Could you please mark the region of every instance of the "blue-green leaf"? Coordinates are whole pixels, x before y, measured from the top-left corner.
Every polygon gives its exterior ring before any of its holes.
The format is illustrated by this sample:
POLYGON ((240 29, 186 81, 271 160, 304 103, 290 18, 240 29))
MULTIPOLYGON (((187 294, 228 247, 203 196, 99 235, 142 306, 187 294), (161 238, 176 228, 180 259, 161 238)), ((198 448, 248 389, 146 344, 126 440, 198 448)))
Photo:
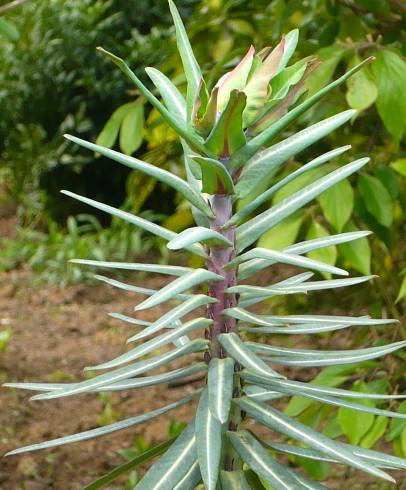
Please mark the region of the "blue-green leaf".
POLYGON ((220 343, 224 348, 237 362, 259 374, 277 377, 281 377, 281 375, 269 367, 247 348, 239 336, 234 333, 229 333, 225 334, 221 334, 218 338, 220 343))
POLYGON ((177 276, 181 276, 193 270, 192 268, 179 266, 155 264, 136 263, 116 262, 111 262, 94 260, 80 259, 71 259, 69 262, 83 265, 87 265, 96 267, 118 269, 131 270, 171 275, 177 276))
POLYGON ((218 358, 214 358, 209 362, 208 381, 208 395, 211 414, 212 413, 221 423, 225 423, 228 419, 233 389, 233 385, 234 363, 233 359, 229 358, 222 359, 218 358))
POLYGON ((286 253, 282 251, 269 250, 262 248, 255 248, 238 256, 226 265, 225 269, 229 269, 245 261, 253 259, 265 259, 269 261, 269 265, 276 263, 283 263, 318 271, 325 272, 330 272, 339 275, 348 275, 348 272, 342 269, 314 260, 291 253, 286 253))
POLYGON ((152 352, 157 349, 188 333, 198 329, 207 327, 212 324, 212 320, 204 318, 198 318, 190 321, 161 335, 143 343, 131 350, 121 355, 114 359, 98 365, 86 368, 86 370, 96 370, 112 368, 128 362, 132 361, 152 352))
POLYGON ((170 186, 182 194, 184 198, 208 216, 213 218, 213 214, 207 203, 200 194, 193 189, 188 183, 174 174, 157 166, 142 161, 134 157, 129 156, 107 148, 102 147, 70 135, 64 135, 67 139, 83 147, 101 154, 117 162, 146 174, 170 186))
POLYGON ((369 57, 358 65, 350 70, 339 78, 320 90, 290 111, 256 137, 252 139, 234 155, 230 164, 230 168, 234 171, 255 155, 255 153, 265 146, 268 146, 271 140, 287 126, 314 105, 333 89, 343 83, 351 76, 364 66, 372 62, 375 58, 369 57))
POLYGON ((290 158, 350 120, 354 116, 355 110, 348 110, 317 123, 276 144, 268 149, 264 150, 251 159, 244 167, 236 187, 236 191, 239 198, 243 198, 250 194, 263 180, 274 174, 281 164, 290 158))
POLYGON ((12 455, 49 448, 85 440, 97 437, 134 426, 147 421, 151 419, 189 402, 196 396, 198 392, 190 394, 178 401, 163 407, 142 415, 134 417, 118 422, 72 435, 63 437, 48 441, 23 447, 7 453, 7 455, 12 455))
POLYGON ((237 245, 238 251, 243 250, 258 239, 262 234, 305 205, 324 191, 338 182, 352 174, 364 166, 370 160, 367 158, 362 158, 340 168, 317 180, 303 189, 295 193, 237 228, 237 245))
POLYGON ((201 70, 196 60, 182 20, 176 7, 172 0, 168 0, 171 13, 174 22, 176 33, 176 38, 178 50, 182 61, 188 85, 187 94, 187 107, 188 116, 191 115, 192 106, 198 89, 199 83, 202 78, 201 70))
POLYGON ((203 294, 194 295, 184 302, 169 311, 163 315, 157 320, 149 325, 139 333, 129 338, 128 342, 136 341, 160 331, 161 329, 171 327, 173 323, 182 318, 183 316, 201 306, 217 302, 216 299, 203 294))
POLYGON ((197 409, 195 423, 196 445, 198 458, 200 469, 204 484, 208 490, 215 490, 216 488, 220 466, 220 460, 222 444, 222 439, 221 422, 212 414, 210 409, 207 388, 202 393, 197 409))
POLYGON ((157 356, 131 364, 131 365, 120 368, 108 373, 102 374, 78 383, 70 383, 66 388, 35 396, 33 399, 50 399, 63 397, 91 391, 98 387, 135 377, 146 372, 167 364, 175 360, 188 354, 200 351, 207 348, 208 341, 202 339, 198 339, 178 348, 157 356))
POLYGON ((172 240, 167 243, 167 247, 171 250, 178 250, 183 248, 187 248, 191 245, 202 242, 209 241, 209 243, 212 243, 223 246, 233 246, 232 242, 223 235, 216 231, 205 227, 199 226, 197 227, 191 227, 181 232, 172 240))
POLYGON ((305 487, 299 485, 285 467, 272 458, 269 452, 246 430, 236 432, 227 431, 227 434, 233 446, 244 462, 259 475, 261 476, 276 489, 281 490, 298 490, 305 487))
POLYGON ((332 457, 350 466, 378 477, 393 482, 395 482, 391 476, 356 456, 350 451, 341 445, 305 425, 262 403, 243 397, 233 401, 243 410, 260 422, 275 431, 297 440, 307 445, 311 448, 318 450, 324 454, 332 457))
POLYGON ((172 489, 187 475, 196 460, 196 441, 194 423, 193 421, 182 433, 171 446, 168 451, 164 454, 154 466, 153 465, 133 489, 136 490, 145 490, 172 489))
POLYGON ((137 311, 148 309, 158 305, 199 284, 210 281, 224 281, 223 277, 207 270, 198 268, 191 272, 177 278, 162 288, 144 301, 137 305, 134 309, 137 311))
POLYGON ((179 118, 180 123, 186 124, 186 103, 182 95, 177 88, 165 75, 155 68, 149 67, 144 69, 160 93, 163 100, 169 111, 174 115, 179 118))
MULTIPOLYGON (((66 195, 85 203, 95 208, 129 222, 145 230, 168 241, 176 237, 177 234, 154 223, 143 218, 139 217, 127 212, 99 202, 63 189, 61 192, 66 195)), ((205 258, 207 257, 201 246, 194 245, 189 250, 196 254, 205 258)))

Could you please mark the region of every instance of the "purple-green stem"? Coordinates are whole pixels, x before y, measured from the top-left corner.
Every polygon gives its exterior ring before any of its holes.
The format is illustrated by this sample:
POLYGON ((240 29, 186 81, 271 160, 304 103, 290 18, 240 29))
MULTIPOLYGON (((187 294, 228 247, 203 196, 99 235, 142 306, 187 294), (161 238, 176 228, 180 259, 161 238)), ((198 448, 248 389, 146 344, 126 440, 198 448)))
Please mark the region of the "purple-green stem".
MULTIPOLYGON (((218 336, 223 333, 234 332, 238 334, 237 323, 235 319, 223 316, 222 312, 226 308, 231 308, 237 306, 238 298, 236 294, 226 293, 226 289, 237 284, 237 269, 224 271, 224 266, 234 258, 236 253, 235 244, 235 226, 231 227, 225 230, 221 228, 232 217, 232 198, 228 195, 218 194, 213 196, 211 204, 215 217, 211 222, 211 228, 220 233, 234 244, 230 246, 210 246, 208 252, 207 269, 224 277, 224 281, 217 282, 210 282, 208 286, 208 294, 217 299, 216 303, 207 306, 207 316, 214 321, 212 327, 206 331, 206 336, 210 341, 210 346, 206 356, 206 362, 215 357, 223 358, 227 355, 218 340, 218 336)), ((224 470, 229 471, 239 469, 243 466, 241 460, 236 453, 230 443, 225 438, 222 457, 224 470)), ((233 404, 230 411, 227 430, 236 431, 241 423, 241 410, 233 404)), ((241 387, 241 380, 238 374, 239 366, 236 366, 236 373, 233 380, 233 397, 240 397, 241 387)))

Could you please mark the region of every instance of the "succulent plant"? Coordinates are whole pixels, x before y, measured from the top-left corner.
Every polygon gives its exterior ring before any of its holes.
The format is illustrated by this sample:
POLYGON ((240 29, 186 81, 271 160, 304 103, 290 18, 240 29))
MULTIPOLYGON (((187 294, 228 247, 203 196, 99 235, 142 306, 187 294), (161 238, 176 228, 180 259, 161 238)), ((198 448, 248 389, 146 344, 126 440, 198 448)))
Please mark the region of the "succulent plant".
MULTIPOLYGON (((332 245, 346 243, 369 235, 364 231, 347 232, 300 242, 281 250, 272 250, 254 246, 261 236, 332 186, 359 170, 368 162, 368 158, 361 158, 346 165, 330 168, 321 177, 268 209, 263 207, 277 191, 302 174, 332 161, 350 148, 346 146, 325 153, 281 178, 278 173, 286 161, 353 118, 355 110, 344 111, 283 139, 282 131, 331 91, 372 60, 368 59, 310 97, 306 91, 306 78, 318 65, 317 60, 309 58, 287 66, 298 41, 298 30, 290 31, 274 49, 266 48, 258 52, 252 47, 234 69, 222 76, 209 92, 175 5, 169 0, 176 31, 177 43, 187 81, 186 99, 165 75, 152 68, 145 69, 163 100, 158 100, 119 57, 101 49, 124 72, 180 138, 183 148, 187 180, 151 164, 71 136, 69 140, 155 178, 174 188, 190 204, 196 225, 178 234, 134 215, 68 191, 64 193, 97 209, 123 219, 165 240, 169 249, 187 251, 203 259, 206 266, 199 268, 170 265, 75 260, 80 264, 109 269, 122 269, 175 276, 158 291, 130 285, 102 276, 95 277, 111 285, 147 296, 134 310, 140 312, 173 300, 176 306, 152 322, 117 314, 112 315, 141 329, 127 340, 140 343, 123 355, 89 369, 104 372, 85 380, 69 384, 8 383, 14 387, 40 391, 33 399, 46 400, 86 393, 126 390, 162 384, 200 372, 208 374, 201 389, 190 391, 180 400, 158 409, 113 424, 15 450, 10 455, 92 438, 140 424, 198 398, 197 413, 181 434, 138 457, 132 466, 164 452, 134 487, 139 490, 166 489, 192 489, 202 484, 207 490, 260 488, 287 489, 326 489, 277 460, 280 454, 297 455, 310 459, 344 464, 383 479, 394 481, 385 470, 406 469, 406 460, 333 440, 288 416, 267 402, 297 395, 326 404, 403 419, 406 415, 358 403, 359 399, 395 399, 403 396, 364 393, 289 380, 277 370, 279 366, 316 367, 353 363, 376 358, 404 347, 404 342, 356 350, 324 351, 281 347, 270 342, 266 344, 244 340, 246 333, 289 335, 310 335, 353 327, 389 324, 394 320, 344 316, 258 314, 249 308, 276 296, 350 286, 368 281, 374 276, 311 280, 314 272, 348 277, 345 270, 305 256, 310 252, 332 245), (279 263, 307 270, 265 287, 258 287, 243 282, 256 273, 279 263), (149 373, 193 353, 201 353, 201 362, 158 374, 149 373), (264 441, 252 432, 248 419, 271 429, 272 434, 264 441), (203 306, 206 314, 185 322, 184 316, 203 306), (190 339, 188 334, 201 331, 201 338, 190 339), (191 290, 199 286, 208 287, 194 295, 191 290), (280 435, 295 443, 282 443, 280 435), (173 343, 175 347, 160 351, 173 343)), ((119 469, 86 488, 98 488, 123 472, 119 469)))

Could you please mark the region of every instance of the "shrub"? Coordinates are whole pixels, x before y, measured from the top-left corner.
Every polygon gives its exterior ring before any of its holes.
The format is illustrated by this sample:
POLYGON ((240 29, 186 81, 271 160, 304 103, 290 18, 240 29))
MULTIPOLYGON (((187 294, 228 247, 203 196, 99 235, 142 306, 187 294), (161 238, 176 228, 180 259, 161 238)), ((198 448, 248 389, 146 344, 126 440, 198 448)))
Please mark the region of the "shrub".
POLYGON ((15 454, 87 439, 140 424, 198 398, 197 414, 180 435, 160 444, 87 488, 97 488, 143 461, 164 452, 161 458, 134 487, 138 489, 193 489, 202 482, 206 489, 229 488, 319 489, 323 487, 278 461, 277 454, 293 454, 312 460, 325 460, 344 464, 383 479, 394 481, 384 469, 405 469, 406 460, 331 439, 283 413, 265 402, 296 395, 321 403, 376 415, 405 419, 404 414, 381 409, 359 401, 402 398, 398 396, 360 392, 289 380, 277 370, 279 366, 319 367, 344 365, 376 358, 402 348, 406 341, 357 350, 323 351, 283 347, 244 340, 247 333, 292 335, 315 334, 354 327, 391 324, 394 320, 344 316, 296 315, 261 315, 247 309, 272 297, 360 284, 370 280, 372 276, 311 281, 312 272, 348 276, 345 270, 304 255, 332 245, 347 243, 366 236, 369 232, 353 231, 309 239, 278 251, 254 246, 263 234, 290 217, 323 192, 365 166, 369 158, 361 158, 334 169, 329 163, 349 148, 343 147, 327 152, 278 180, 275 175, 286 160, 350 120, 356 111, 348 110, 327 118, 285 139, 275 142, 281 131, 335 87, 343 83, 373 59, 367 59, 333 82, 306 98, 303 82, 318 62, 309 58, 287 66, 298 41, 298 31, 290 31, 273 50, 266 48, 258 53, 252 47, 232 71, 224 75, 208 92, 177 10, 171 0, 170 6, 176 29, 178 46, 188 83, 186 101, 169 79, 155 69, 148 68, 147 72, 161 94, 163 104, 142 83, 121 58, 102 50, 132 81, 181 139, 184 150, 187 181, 161 168, 75 137, 67 136, 69 140, 155 178, 174 188, 190 203, 196 224, 178 234, 142 218, 68 191, 64 193, 111 215, 121 218, 167 241, 169 250, 186 250, 205 260, 205 267, 195 268, 167 265, 74 260, 78 263, 104 268, 121 268, 176 276, 158 291, 126 286, 148 297, 134 308, 136 312, 150 309, 172 299, 180 303, 151 324, 136 318, 120 318, 142 327, 128 342, 150 338, 119 357, 87 369, 108 371, 81 382, 65 384, 12 383, 8 386, 42 391, 32 399, 45 400, 92 392, 105 392, 160 384, 207 370, 207 381, 201 389, 190 391, 181 400, 142 415, 77 434, 17 449, 8 454, 15 454), (244 280, 276 263, 287 264, 307 270, 265 287, 246 285, 244 280), (299 175, 305 175, 320 166, 324 172, 269 209, 257 214, 258 207, 299 175), (141 375, 181 357, 202 351, 204 361, 161 374, 141 375), (300 444, 287 444, 274 439, 266 442, 249 429, 245 419, 250 419, 300 444), (205 315, 182 323, 183 316, 204 305, 205 315), (189 294, 188 290, 206 284, 208 294, 189 294), (240 202, 260 188, 262 192, 247 204, 240 202), (204 337, 192 340, 187 335, 204 329, 204 337), (175 343, 174 349, 156 355, 156 350, 175 343))

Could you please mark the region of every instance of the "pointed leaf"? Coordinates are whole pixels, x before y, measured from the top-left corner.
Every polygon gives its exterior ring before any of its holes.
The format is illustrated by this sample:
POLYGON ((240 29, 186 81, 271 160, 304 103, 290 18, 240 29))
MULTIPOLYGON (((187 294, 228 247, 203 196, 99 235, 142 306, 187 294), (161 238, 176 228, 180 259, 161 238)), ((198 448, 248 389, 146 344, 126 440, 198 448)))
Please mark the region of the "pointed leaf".
POLYGON ((307 282, 297 285, 288 285, 283 287, 279 287, 275 285, 268 287, 261 287, 246 285, 235 286, 227 289, 227 292, 247 293, 254 296, 259 297, 263 296, 268 297, 279 290, 283 293, 286 289, 290 294, 293 292, 304 292, 338 288, 339 287, 345 287, 362 283, 370 280, 377 276, 366 276, 364 277, 319 281, 307 282))
MULTIPOLYGON (((372 232, 366 231, 357 231, 355 232, 344 233, 337 235, 333 235, 305 241, 290 246, 283 249, 283 252, 301 255, 310 251, 325 247, 357 240, 370 234, 372 232)), ((270 265, 270 261, 263 259, 254 259, 240 265, 238 273, 239 279, 245 279, 249 277, 257 271, 267 267, 270 265)))
POLYGON ((230 168, 234 171, 254 156, 256 152, 265 146, 268 146, 271 140, 277 135, 287 126, 315 104, 334 88, 345 82, 351 76, 364 66, 372 62, 375 57, 369 57, 358 65, 350 70, 338 79, 329 84, 297 106, 286 114, 260 134, 251 140, 234 155, 230 164, 230 168))
POLYGON ((363 316, 361 317, 355 317, 327 315, 288 315, 284 316, 270 315, 257 315, 241 308, 236 307, 223 310, 223 314, 239 320, 259 325, 270 326, 276 326, 305 323, 314 324, 327 324, 366 325, 381 325, 393 323, 397 323, 397 320, 393 319, 376 319, 363 316))
POLYGON ((270 368, 246 347, 240 337, 234 333, 229 333, 225 334, 220 334, 218 338, 219 342, 230 355, 238 362, 244 366, 261 375, 265 374, 269 376, 281 377, 281 375, 270 368))
POLYGON ((293 253, 286 253, 282 251, 269 250, 258 247, 240 255, 226 265, 226 269, 229 269, 247 260, 256 259, 266 259, 272 262, 269 264, 275 263, 283 263, 318 271, 329 272, 339 275, 348 275, 348 272, 336 267, 298 255, 294 255, 293 253))
MULTIPOLYGON (((399 458, 372 450, 364 449, 344 443, 337 443, 343 445, 348 450, 362 459, 381 468, 395 469, 396 468, 406 468, 406 459, 399 458)), ((272 441, 267 443, 266 445, 275 450, 285 453, 299 456, 320 461, 339 463, 341 462, 333 458, 324 456, 322 453, 312 449, 295 446, 291 444, 285 444, 277 443, 272 441)))
POLYGON ((160 93, 163 100, 166 106, 171 113, 179 119, 180 123, 186 124, 186 103, 182 95, 174 84, 165 75, 155 68, 149 67, 144 69, 160 93))
POLYGON ((150 308, 160 304, 174 297, 180 293, 204 282, 211 281, 224 281, 223 277, 212 272, 202 269, 195 269, 194 271, 186 274, 174 280, 155 293, 149 298, 137 305, 134 309, 137 311, 150 308))
POLYGON ((183 124, 180 124, 178 118, 169 112, 166 108, 145 86, 141 81, 122 59, 107 51, 100 47, 99 46, 98 50, 110 58, 120 69, 136 86, 141 93, 158 111, 170 127, 190 145, 205 154, 205 151, 199 138, 187 131, 183 124))
POLYGON ((322 192, 363 167, 369 160, 368 158, 362 158, 344 166, 336 170, 321 178, 285 199, 268 210, 258 215, 246 223, 237 228, 237 236, 238 250, 241 251, 258 239, 262 234, 280 222, 285 218, 302 207, 316 197, 322 192))
POLYGON ((136 263, 116 262, 110 262, 94 260, 78 259, 72 259, 68 262, 84 265, 94 266, 96 267, 118 269, 131 270, 171 275, 180 276, 192 271, 193 269, 189 267, 185 267, 169 265, 153 264, 136 263))
POLYGON ((299 354, 292 354, 291 356, 281 357, 273 357, 268 359, 268 362, 287 365, 304 366, 310 367, 349 364, 362 362, 370 359, 374 359, 388 354, 405 346, 406 345, 406 341, 402 342, 396 342, 380 347, 362 349, 352 355, 350 350, 347 355, 344 351, 337 351, 335 354, 332 350, 330 355, 325 351, 320 351, 320 356, 318 357, 315 350, 314 356, 302 356, 299 354))
POLYGON ((183 316, 201 306, 217 302, 217 299, 201 294, 197 295, 194 295, 183 303, 177 306, 160 317, 159 319, 152 323, 145 329, 128 339, 128 342, 136 341, 153 334, 164 328, 170 327, 172 323, 182 318, 183 316))
POLYGON ((217 109, 219 112, 223 111, 229 100, 230 94, 233 90, 243 90, 246 84, 247 79, 251 69, 255 52, 254 46, 250 46, 249 50, 244 57, 234 69, 221 77, 215 87, 218 87, 217 105, 217 109))
POLYGON ((234 360, 230 358, 221 359, 219 358, 214 358, 209 362, 208 381, 208 395, 210 410, 214 417, 216 417, 223 425, 228 419, 229 413, 233 389, 234 360))
POLYGON ((242 114, 245 107, 246 101, 245 93, 235 90, 231 92, 229 102, 217 121, 205 142, 205 146, 214 154, 219 157, 226 158, 235 153, 236 150, 245 144, 246 140, 243 130, 242 119, 242 114))
POLYGON ((161 335, 143 343, 142 344, 110 361, 94 366, 85 368, 85 370, 96 370, 112 368, 136 359, 150 353, 159 348, 188 333, 198 329, 207 327, 213 323, 212 320, 204 318, 198 318, 190 321, 161 335))
POLYGON ((128 428, 145 422, 191 401, 197 394, 195 391, 194 393, 190 394, 178 401, 163 407, 142 415, 134 417, 101 427, 76 434, 59 438, 44 442, 23 447, 9 452, 7 455, 11 455, 49 448, 102 436, 109 433, 128 428))
POLYGON ((199 82, 202 77, 200 68, 196 60, 182 20, 176 7, 172 0, 168 0, 170 10, 173 20, 175 26, 177 46, 182 62, 188 84, 187 95, 187 99, 188 115, 190 115, 194 99, 195 99, 199 84, 199 82))
MULTIPOLYGON (((103 282, 117 288, 136 293, 143 294, 148 296, 152 296, 158 292, 157 290, 150 289, 127 284, 105 276, 99 275, 94 275, 94 278, 99 281, 103 282)), ((181 300, 185 300, 189 299, 191 295, 179 294, 176 297, 176 299, 181 300)), ((135 322, 138 323, 138 320, 135 322)))
POLYGON ((225 166, 220 162, 216 160, 197 156, 192 156, 193 160, 198 163, 201 169, 202 177, 202 191, 211 194, 234 194, 234 185, 231 177, 225 166))
MULTIPOLYGON (((166 383, 180 378, 184 378, 196 373, 207 369, 206 363, 197 363, 195 365, 160 374, 153 376, 143 376, 138 378, 120 381, 116 383, 105 385, 97 388, 93 391, 102 392, 125 390, 166 383)), ((51 391, 63 389, 68 385, 65 383, 7 383, 2 386, 35 391, 51 391)))
MULTIPOLYGON (((177 234, 158 225, 147 220, 113 207, 79 195, 69 191, 62 190, 61 193, 85 203, 95 208, 129 222, 145 230, 168 241, 176 237, 177 234)), ((206 258, 205 252, 197 244, 189 248, 195 254, 206 258)))
POLYGON ((135 363, 115 370, 111 372, 99 375, 81 382, 69 384, 66 388, 48 393, 37 395, 32 399, 52 399, 92 391, 96 388, 134 377, 156 368, 167 364, 185 355, 207 349, 208 341, 202 339, 198 339, 178 348, 160 355, 144 360, 135 363))
POLYGON ((172 240, 167 243, 167 248, 171 250, 177 250, 188 247, 196 243, 208 241, 210 243, 214 242, 216 244, 224 246, 233 246, 232 242, 220 233, 216 231, 209 228, 199 226, 197 227, 192 227, 185 230, 180 233, 172 240))
POLYGON ((243 198, 250 194, 261 181, 269 178, 269 175, 273 175, 280 166, 290 158, 325 136, 350 120, 354 115, 356 111, 352 110, 348 110, 317 123, 276 144, 268 149, 261 151, 246 164, 242 172, 236 187, 236 191, 239 198, 243 198))
POLYGON ((197 454, 203 482, 208 490, 215 490, 217 483, 219 473, 222 442, 221 422, 212 414, 209 408, 209 402, 207 388, 201 395, 196 414, 195 427, 197 454))
POLYGON ((237 432, 228 431, 227 434, 234 448, 245 463, 253 470, 275 488, 279 490, 297 490, 305 488, 294 479, 284 466, 277 462, 263 446, 246 430, 242 430, 237 432))
POLYGON ((99 146, 76 137, 69 135, 64 135, 67 139, 81 146, 101 154, 117 162, 151 176, 177 190, 188 201, 208 216, 213 217, 213 213, 201 195, 193 190, 188 183, 174 174, 168 171, 137 159, 137 158, 122 154, 113 150, 99 146))
POLYGON ((309 427, 288 417, 282 413, 260 402, 257 402, 244 397, 233 400, 238 406, 263 424, 275 431, 283 434, 288 437, 298 440, 312 448, 320 451, 324 454, 332 457, 350 466, 378 477, 393 482, 393 479, 387 474, 357 457, 351 452, 325 436, 318 433, 309 427))
POLYGON ((136 490, 173 489, 189 471, 196 459, 196 439, 195 435, 194 422, 192 422, 181 434, 171 446, 168 451, 164 454, 154 466, 152 466, 134 488, 136 490))

